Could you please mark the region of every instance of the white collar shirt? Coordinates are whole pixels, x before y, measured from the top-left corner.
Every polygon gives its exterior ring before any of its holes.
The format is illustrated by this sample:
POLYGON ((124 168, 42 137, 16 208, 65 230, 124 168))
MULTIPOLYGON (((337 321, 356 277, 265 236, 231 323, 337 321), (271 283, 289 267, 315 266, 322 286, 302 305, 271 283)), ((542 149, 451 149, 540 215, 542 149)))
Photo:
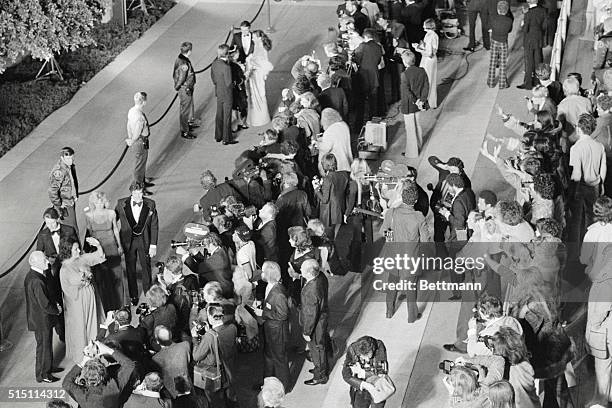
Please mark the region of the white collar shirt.
POLYGON ((251 37, 252 39, 251 33, 247 33, 249 34, 242 34, 242 43, 245 54, 248 54, 250 50, 251 42, 251 37))
POLYGON ((140 205, 135 205, 135 201, 131 199, 130 201, 131 203, 131 207, 134 218, 135 221, 138 222, 141 212, 143 203, 142 201, 140 205))
POLYGON ((276 282, 272 283, 268 283, 267 287, 266 285, 265 295, 264 299, 267 299, 268 296, 271 291, 276 284, 276 282))

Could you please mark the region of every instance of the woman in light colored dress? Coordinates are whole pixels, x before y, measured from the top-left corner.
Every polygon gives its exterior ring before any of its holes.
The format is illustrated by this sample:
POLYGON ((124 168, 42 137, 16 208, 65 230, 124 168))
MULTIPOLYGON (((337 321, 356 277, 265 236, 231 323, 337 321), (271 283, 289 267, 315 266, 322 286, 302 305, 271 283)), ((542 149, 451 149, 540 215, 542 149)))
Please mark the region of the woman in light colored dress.
POLYGON ((121 257, 123 250, 120 244, 119 229, 117 224, 115 211, 109 208, 109 201, 105 193, 96 191, 89 196, 89 207, 86 213, 86 226, 88 235, 97 239, 102 246, 106 258, 105 262, 93 268, 95 289, 101 299, 105 311, 117 310, 125 304, 124 283, 124 275, 121 263, 121 257))
POLYGON ((437 108, 437 54, 439 43, 439 38, 435 31, 436 27, 435 20, 430 18, 423 23, 423 27, 426 33, 424 38, 420 44, 413 44, 413 46, 422 56, 420 67, 426 71, 429 81, 429 91, 428 102, 431 109, 437 108))
POLYGON ((83 358, 83 350, 90 340, 96 340, 98 325, 105 320, 102 305, 94 290, 91 267, 105 261, 104 253, 100 242, 92 237, 88 237, 85 241, 95 248, 95 252, 82 254, 78 242, 70 240, 61 243, 59 256, 62 261, 62 266, 60 270, 60 281, 63 294, 66 331, 65 339, 66 349, 66 356, 75 363, 80 363, 83 358))
POLYGON ((270 117, 267 103, 265 83, 268 73, 273 70, 273 66, 268 59, 268 52, 271 48, 271 41, 263 31, 257 30, 253 31, 254 52, 246 58, 246 69, 245 76, 247 80, 248 109, 247 122, 249 126, 262 126, 270 122, 270 117))

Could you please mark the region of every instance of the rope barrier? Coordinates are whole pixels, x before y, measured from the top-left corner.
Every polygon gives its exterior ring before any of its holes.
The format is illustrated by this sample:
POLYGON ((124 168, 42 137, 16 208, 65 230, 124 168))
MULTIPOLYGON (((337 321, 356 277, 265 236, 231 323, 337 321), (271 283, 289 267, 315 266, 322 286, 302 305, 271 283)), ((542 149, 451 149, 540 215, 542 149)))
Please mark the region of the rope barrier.
MULTIPOLYGON (((125 157, 129 147, 126 145, 119 158, 111 170, 104 179, 92 188, 78 193, 82 195, 88 194, 98 189, 110 179, 122 162, 125 157)), ((38 235, 44 227, 44 222, 30 244, 24 252, 15 263, 0 275, 0 279, 9 274, 16 269, 29 253, 36 243, 38 235)), ((178 91, 164 112, 159 118, 149 125, 149 127, 153 127, 163 120, 170 110, 178 98, 178 91)), ((251 24, 258 18, 261 13, 266 2, 271 0, 262 0, 258 10, 255 15, 250 21, 251 24)), ((199 71, 194 71, 195 74, 199 74, 204 72, 211 68, 212 62, 199 71)), ((227 43, 234 30, 234 26, 229 31, 223 43, 227 43)))

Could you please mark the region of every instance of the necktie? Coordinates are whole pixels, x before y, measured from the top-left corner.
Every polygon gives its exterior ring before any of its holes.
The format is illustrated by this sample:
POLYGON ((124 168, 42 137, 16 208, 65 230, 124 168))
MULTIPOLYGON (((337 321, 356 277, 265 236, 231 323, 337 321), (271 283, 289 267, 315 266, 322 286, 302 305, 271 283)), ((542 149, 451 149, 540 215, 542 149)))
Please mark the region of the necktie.
POLYGON ((53 236, 58 236, 59 238, 59 228, 58 230, 52 231, 51 234, 53 236))
POLYGON ((142 205, 142 201, 140 202, 135 202, 134 200, 133 205, 134 206, 141 207, 142 205))

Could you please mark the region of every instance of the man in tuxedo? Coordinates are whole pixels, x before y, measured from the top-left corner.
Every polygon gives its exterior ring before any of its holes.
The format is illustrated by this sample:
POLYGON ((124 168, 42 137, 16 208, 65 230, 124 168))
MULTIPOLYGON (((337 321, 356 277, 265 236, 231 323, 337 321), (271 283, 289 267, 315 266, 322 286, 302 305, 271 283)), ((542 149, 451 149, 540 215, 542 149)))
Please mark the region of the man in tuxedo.
POLYGON ((157 254, 158 228, 158 216, 155 202, 148 198, 143 198, 144 186, 141 182, 133 182, 130 187, 131 196, 118 200, 115 210, 120 226, 120 238, 125 256, 129 295, 134 306, 138 304, 139 293, 136 272, 136 265, 137 259, 141 266, 143 292, 147 292, 151 285, 151 259, 157 254))
MULTIPOLYGON (((37 237, 36 251, 42 251, 49 260, 50 267, 44 271, 47 282, 50 299, 54 303, 63 304, 59 273, 61 266, 61 261, 58 256, 61 243, 66 242, 78 242, 79 238, 74 228, 69 225, 59 223, 59 212, 54 208, 47 208, 43 215, 45 225, 37 237)), ((62 312, 54 319, 53 324, 58 335, 61 341, 64 342, 64 317, 62 312)))
POLYGON ((331 108, 339 112, 345 122, 347 122, 349 109, 348 101, 345 93, 343 89, 338 87, 332 87, 332 81, 330 76, 326 74, 320 74, 317 79, 317 83, 321 90, 321 91, 317 98, 322 110, 326 108, 331 108))
POLYGON ((304 382, 307 385, 327 384, 328 378, 327 346, 329 337, 328 330, 328 281, 324 273, 320 273, 320 267, 317 260, 313 259, 308 259, 302 263, 301 270, 301 274, 305 281, 301 293, 301 298, 300 321, 303 327, 303 339, 308 342, 314 368, 313 378, 304 382))
POLYGON ((528 0, 529 10, 525 13, 522 25, 523 29, 523 39, 525 67, 525 72, 523 84, 516 86, 520 89, 531 90, 534 85, 536 76, 536 67, 543 61, 543 55, 542 51, 544 34, 547 26, 547 14, 546 9, 538 5, 538 0, 528 0))
POLYGON ((36 362, 35 369, 36 381, 50 383, 60 380, 52 375, 53 350, 52 343, 52 333, 53 323, 55 319, 62 311, 61 306, 50 297, 47 281, 44 275, 44 271, 49 267, 49 261, 42 251, 35 251, 30 254, 29 260, 30 270, 26 276, 24 283, 28 329, 35 332, 36 348, 36 362))
POLYGON ((247 56, 253 53, 254 45, 251 31, 251 24, 247 21, 242 21, 240 25, 240 33, 235 33, 232 38, 232 41, 230 45, 231 49, 236 48, 239 54, 238 61, 243 64, 244 64, 247 56))
POLYGON ((287 345, 289 337, 289 309, 287 296, 284 287, 280 282, 281 278, 281 272, 280 267, 276 262, 266 261, 262 267, 262 279, 267 283, 265 291, 262 314, 264 337, 264 378, 269 377, 276 377, 282 382, 287 390, 289 386, 289 368, 287 350, 287 345))
POLYGON ((195 120, 194 116, 193 93, 196 80, 194 68, 189 58, 192 51, 192 43, 188 42, 184 42, 181 46, 181 51, 176 60, 174 66, 173 76, 174 82, 174 89, 178 92, 180 104, 180 115, 179 117, 181 136, 186 139, 193 139, 197 137, 189 132, 194 128, 198 127, 195 120))
MULTIPOLYGON (((468 238, 467 220, 470 213, 477 208, 474 192, 467 186, 460 174, 453 173, 448 175, 445 180, 449 187, 449 192, 452 196, 450 209, 442 208, 439 212, 448 221, 450 229, 450 234, 448 240, 449 247, 448 248, 449 255, 454 258, 456 254, 466 242, 468 238)), ((451 282, 458 283, 465 281, 465 274, 458 274, 452 270, 450 272, 451 282)), ((450 300, 457 300, 461 299, 461 292, 454 290, 450 300)))
POLYGON ((376 34, 375 30, 371 29, 366 29, 363 34, 364 40, 355 51, 354 60, 358 66, 355 79, 356 96, 355 105, 355 131, 360 131, 364 121, 365 107, 367 101, 368 111, 365 120, 370 120, 372 116, 380 114, 380 107, 377 106, 378 99, 377 94, 380 86, 378 65, 379 67, 383 53, 382 46, 375 40, 376 34))
POLYGON ((189 366, 191 361, 191 350, 189 342, 185 341, 177 343, 172 341, 173 337, 172 332, 163 325, 159 325, 155 329, 154 333, 157 343, 161 346, 161 350, 152 357, 153 362, 158 370, 161 374, 165 388, 173 399, 179 396, 175 387, 174 378, 178 376, 180 377, 189 378, 190 372, 189 366))
POLYGON ((70 147, 63 147, 60 153, 60 158, 50 172, 48 194, 50 201, 61 217, 64 223, 73 227, 78 237, 78 229, 75 210, 76 202, 78 198, 78 182, 74 160, 74 150, 70 147))
POLYGON ((218 143, 222 141, 224 145, 236 143, 232 140, 231 121, 231 114, 233 103, 233 84, 230 65, 228 60, 229 54, 229 47, 224 44, 218 46, 217 57, 211 67, 211 76, 215 89, 215 93, 217 100, 217 107, 215 123, 215 139, 218 143))
POLYGON ((402 53, 402 59, 405 69, 401 78, 401 111, 403 115, 406 135, 406 145, 405 152, 401 153, 408 158, 414 158, 418 157, 419 149, 419 144, 422 140, 422 130, 418 118, 419 112, 427 109, 427 101, 429 90, 429 80, 426 72, 423 68, 415 66, 415 55, 410 52, 402 53))
POLYGON ((276 219, 278 212, 277 206, 274 203, 270 202, 264 205, 258 212, 260 222, 253 234, 253 240, 256 246, 257 262, 261 265, 265 261, 279 262, 279 241, 277 238, 277 226, 276 219))

